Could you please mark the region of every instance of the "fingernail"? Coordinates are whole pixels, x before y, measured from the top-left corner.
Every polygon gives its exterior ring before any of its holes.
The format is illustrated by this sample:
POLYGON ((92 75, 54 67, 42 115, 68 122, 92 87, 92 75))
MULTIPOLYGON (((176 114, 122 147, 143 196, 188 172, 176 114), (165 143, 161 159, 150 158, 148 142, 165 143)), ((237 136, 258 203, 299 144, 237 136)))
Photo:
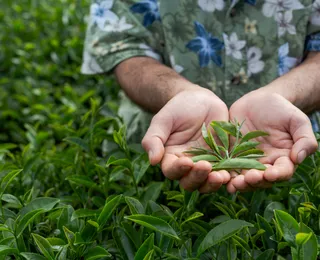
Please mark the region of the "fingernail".
POLYGON ((297 160, 298 164, 302 163, 305 158, 306 158, 306 152, 304 151, 302 151, 298 153, 298 155, 297 160))
POLYGON ((153 151, 151 150, 149 150, 148 155, 150 163, 151 162, 153 155, 153 151))

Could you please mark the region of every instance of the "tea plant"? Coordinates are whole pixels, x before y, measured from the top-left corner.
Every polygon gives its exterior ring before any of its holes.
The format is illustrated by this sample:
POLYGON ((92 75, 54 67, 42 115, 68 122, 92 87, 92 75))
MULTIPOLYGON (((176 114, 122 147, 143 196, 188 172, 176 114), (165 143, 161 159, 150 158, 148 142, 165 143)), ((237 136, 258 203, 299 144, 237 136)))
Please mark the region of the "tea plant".
POLYGON ((268 135, 266 132, 260 131, 252 131, 243 136, 241 132, 242 124, 229 122, 217 121, 213 121, 209 124, 214 130, 222 145, 217 144, 210 129, 206 129, 205 122, 202 127, 202 136, 207 145, 208 145, 211 150, 200 147, 195 147, 184 153, 194 155, 192 158, 194 162, 205 160, 211 162, 213 170, 231 170, 252 169, 265 170, 266 167, 256 159, 263 157, 265 152, 255 147, 260 143, 256 141, 249 141, 255 138, 268 135), (230 137, 234 137, 235 139, 233 144, 230 143, 230 137))
MULTIPOLYGON (((0 59, 0 259, 201 259, 316 259, 319 255, 320 152, 315 153, 301 164, 290 181, 275 184, 272 189, 231 195, 223 189, 213 194, 200 194, 196 191, 191 193, 180 189, 178 182, 165 179, 159 168, 150 166, 146 155, 139 144, 128 142, 126 137, 127 127, 117 113, 118 105, 118 87, 111 76, 102 75, 91 77, 79 75, 85 26, 84 20, 89 9, 89 2, 84 0, 44 1, 23 0, 14 2, 0 1, 0 40, 1 44, 0 59)), ((237 158, 234 152, 232 158, 237 158)))

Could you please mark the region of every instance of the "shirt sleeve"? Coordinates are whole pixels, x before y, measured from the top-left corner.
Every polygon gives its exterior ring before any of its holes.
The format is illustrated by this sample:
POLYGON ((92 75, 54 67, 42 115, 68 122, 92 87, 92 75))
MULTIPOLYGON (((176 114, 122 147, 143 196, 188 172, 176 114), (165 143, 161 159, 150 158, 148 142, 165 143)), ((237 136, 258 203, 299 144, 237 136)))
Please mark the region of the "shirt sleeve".
POLYGON ((157 42, 159 42, 161 28, 160 17, 156 0, 144 0, 140 1, 128 0, 105 0, 101 1, 97 0, 92 2, 90 9, 90 14, 87 29, 83 55, 83 61, 81 71, 84 74, 96 74, 105 72, 109 72, 117 65, 126 59, 137 56, 147 56, 162 61, 161 52, 158 46, 157 42))
POLYGON ((307 35, 305 43, 305 50, 308 51, 320 51, 320 0, 315 0, 310 8, 310 14, 308 26, 307 31, 307 35))

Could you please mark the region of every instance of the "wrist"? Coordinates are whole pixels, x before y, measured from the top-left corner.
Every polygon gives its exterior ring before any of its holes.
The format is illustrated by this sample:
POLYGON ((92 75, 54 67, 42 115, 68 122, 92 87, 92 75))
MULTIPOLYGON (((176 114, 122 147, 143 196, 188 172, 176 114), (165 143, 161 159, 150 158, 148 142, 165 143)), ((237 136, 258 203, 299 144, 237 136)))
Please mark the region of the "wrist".
POLYGON ((281 77, 275 80, 266 86, 257 90, 260 92, 266 94, 270 94, 274 93, 280 95, 297 107, 307 113, 312 111, 316 109, 318 105, 320 96, 319 87, 320 74, 319 71, 320 68, 318 63, 311 59, 305 61, 299 66, 289 72, 281 77))

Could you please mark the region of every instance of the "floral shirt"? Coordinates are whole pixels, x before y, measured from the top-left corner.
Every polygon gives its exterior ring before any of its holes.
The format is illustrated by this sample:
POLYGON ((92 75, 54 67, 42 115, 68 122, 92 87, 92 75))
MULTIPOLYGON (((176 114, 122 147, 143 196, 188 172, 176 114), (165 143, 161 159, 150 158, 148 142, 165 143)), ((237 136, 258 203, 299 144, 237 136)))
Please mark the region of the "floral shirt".
POLYGON ((136 56, 148 56, 158 60, 172 68, 186 78, 202 87, 210 89, 220 97, 229 106, 236 100, 248 92, 266 85, 278 77, 283 75, 303 61, 306 51, 320 51, 320 0, 164 0, 96 0, 91 4, 90 17, 87 32, 82 70, 86 74, 92 74, 110 71, 123 60, 136 56))

